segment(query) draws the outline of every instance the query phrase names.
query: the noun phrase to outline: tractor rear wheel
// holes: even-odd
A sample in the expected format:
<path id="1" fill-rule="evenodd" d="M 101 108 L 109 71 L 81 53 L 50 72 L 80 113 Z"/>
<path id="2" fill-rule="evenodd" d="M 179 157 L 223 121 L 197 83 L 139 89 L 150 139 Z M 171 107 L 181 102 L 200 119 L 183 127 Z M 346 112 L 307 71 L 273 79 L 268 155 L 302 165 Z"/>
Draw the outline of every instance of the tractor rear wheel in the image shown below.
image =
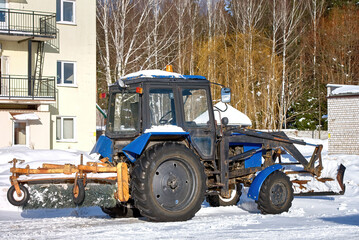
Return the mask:
<path id="1" fill-rule="evenodd" d="M 239 202 L 241 194 L 242 186 L 241 184 L 237 183 L 238 184 L 233 184 L 234 188 L 232 189 L 230 189 L 230 198 L 225 198 L 219 195 L 215 195 L 209 196 L 207 197 L 207 201 L 211 207 L 230 206 L 237 205 L 238 201 Z"/>
<path id="2" fill-rule="evenodd" d="M 259 195 L 257 203 L 258 205 L 258 209 L 264 214 L 279 214 L 283 212 L 287 212 L 292 205 L 293 195 L 293 191 L 292 184 L 288 176 L 284 173 L 280 171 L 275 171 L 269 175 L 262 185 Z"/>
<path id="3" fill-rule="evenodd" d="M 132 194 L 131 195 L 135 203 L 135 207 L 139 209 L 141 214 L 154 221 L 184 221 L 192 218 L 195 214 L 199 210 L 204 199 L 206 176 L 204 172 L 204 168 L 197 155 L 184 145 L 176 143 L 167 142 L 155 145 L 150 148 L 136 161 L 135 166 L 131 174 L 132 178 L 131 183 Z"/>

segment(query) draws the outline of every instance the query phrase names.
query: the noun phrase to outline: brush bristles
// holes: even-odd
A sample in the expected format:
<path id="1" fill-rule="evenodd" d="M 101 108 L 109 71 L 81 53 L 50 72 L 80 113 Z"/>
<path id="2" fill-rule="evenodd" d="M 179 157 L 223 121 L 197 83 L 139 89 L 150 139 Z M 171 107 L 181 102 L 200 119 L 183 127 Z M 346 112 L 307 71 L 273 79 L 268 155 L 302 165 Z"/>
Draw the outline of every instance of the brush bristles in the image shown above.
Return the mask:
<path id="1" fill-rule="evenodd" d="M 28 202 L 23 208 L 24 209 L 56 208 L 72 208 L 77 207 L 73 201 L 73 195 L 72 191 L 73 185 L 67 184 L 56 184 L 42 185 L 33 185 L 29 186 L 30 198 Z M 108 208 L 116 206 L 116 199 L 114 198 L 114 194 L 116 190 L 116 185 L 94 184 L 88 184 L 85 188 L 85 199 L 80 207 L 97 206 L 107 207 Z"/>

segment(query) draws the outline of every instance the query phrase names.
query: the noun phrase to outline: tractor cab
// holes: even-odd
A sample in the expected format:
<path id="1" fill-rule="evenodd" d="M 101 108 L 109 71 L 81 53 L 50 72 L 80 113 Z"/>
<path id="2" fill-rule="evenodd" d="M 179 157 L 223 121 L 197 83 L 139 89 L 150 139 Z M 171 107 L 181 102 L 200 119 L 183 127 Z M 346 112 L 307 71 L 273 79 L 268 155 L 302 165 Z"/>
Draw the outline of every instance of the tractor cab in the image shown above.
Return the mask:
<path id="1" fill-rule="evenodd" d="M 185 75 L 156 70 L 148 70 L 139 72 L 125 76 L 116 83 L 110 87 L 109 111 L 106 132 L 106 136 L 115 141 L 121 148 L 128 144 L 128 142 L 146 133 L 152 132 L 151 139 L 159 141 L 166 135 L 166 141 L 171 136 L 175 141 L 186 136 L 202 159 L 210 159 L 214 157 L 216 134 L 216 128 L 210 91 L 210 83 L 206 78 L 201 76 Z M 230 99 L 230 90 L 226 87 L 223 91 L 223 99 Z M 177 134 L 173 134 L 180 131 L 185 133 Z"/>

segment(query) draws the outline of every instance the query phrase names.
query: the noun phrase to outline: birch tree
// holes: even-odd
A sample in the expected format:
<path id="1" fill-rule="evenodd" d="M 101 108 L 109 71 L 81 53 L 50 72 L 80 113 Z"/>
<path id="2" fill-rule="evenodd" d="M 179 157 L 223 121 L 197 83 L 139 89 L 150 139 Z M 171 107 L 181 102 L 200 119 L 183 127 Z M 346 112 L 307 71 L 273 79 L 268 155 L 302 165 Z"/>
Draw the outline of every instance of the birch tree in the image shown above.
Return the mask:
<path id="1" fill-rule="evenodd" d="M 287 55 L 290 48 L 294 46 L 297 40 L 299 39 L 301 30 L 298 30 L 300 21 L 301 22 L 304 11 L 303 2 L 296 0 L 284 0 L 280 1 L 280 5 L 281 3 L 280 12 L 281 20 L 282 24 L 281 29 L 281 43 L 282 65 L 282 82 L 280 98 L 279 125 L 279 129 L 286 128 L 286 114 L 289 106 L 292 103 L 288 100 L 292 97 L 295 96 L 293 92 L 296 89 L 290 89 L 296 87 L 298 85 L 289 83 L 288 63 L 288 59 L 293 56 Z"/>
<path id="2" fill-rule="evenodd" d="M 175 6 L 177 14 L 177 33 L 178 37 L 177 42 L 177 49 L 178 67 L 178 71 L 181 73 L 185 72 L 184 71 L 184 52 L 183 47 L 186 40 L 185 25 L 188 20 L 186 17 L 187 9 L 191 8 L 190 7 L 190 0 L 181 0 L 175 2 Z"/>
<path id="3" fill-rule="evenodd" d="M 154 0 L 151 5 L 151 11 L 150 18 L 146 25 L 145 33 L 147 34 L 146 41 L 146 49 L 143 51 L 147 53 L 143 63 L 141 65 L 141 69 L 148 69 L 152 68 L 159 69 L 163 69 L 168 64 L 173 64 L 176 59 L 176 51 L 177 35 L 176 26 L 173 22 L 170 15 L 173 9 L 173 4 L 170 4 L 170 1 L 160 0 Z"/>
<path id="4" fill-rule="evenodd" d="M 313 81 L 316 86 L 317 90 L 318 104 L 318 115 L 319 133 L 319 137 L 320 139 L 321 119 L 321 114 L 322 116 L 321 107 L 321 98 L 322 98 L 320 82 L 320 78 L 317 77 L 317 47 L 318 43 L 317 42 L 318 38 L 317 35 L 317 31 L 319 23 L 320 18 L 324 12 L 325 8 L 325 1 L 323 0 L 309 0 L 308 5 L 309 13 L 310 13 L 313 32 L 313 51 L 312 55 L 313 59 Z"/>
<path id="5" fill-rule="evenodd" d="M 104 67 L 105 71 L 104 76 L 105 74 L 105 80 L 108 87 L 112 84 L 111 72 L 110 61 L 109 30 L 110 32 L 109 23 L 109 2 L 107 1 L 98 1 L 96 14 L 98 26 L 99 26 L 97 32 L 97 45 L 98 53 L 100 61 Z M 104 43 L 104 47 L 102 47 L 100 42 L 102 39 Z M 100 35 L 103 34 L 102 36 Z"/>
<path id="6" fill-rule="evenodd" d="M 190 53 L 190 57 L 189 72 L 192 76 L 195 72 L 195 44 L 197 36 L 196 33 L 197 21 L 199 13 L 198 14 L 199 5 L 199 1 L 192 1 L 192 3 L 188 9 L 188 16 L 191 16 L 190 27 L 190 46 L 191 46 L 189 51 Z"/>
<path id="7" fill-rule="evenodd" d="M 144 54 L 142 50 L 144 47 L 144 39 L 140 33 L 149 17 L 149 4 L 154 0 L 142 1 L 120 0 L 97 0 L 97 20 L 98 24 L 97 41 L 99 58 L 105 70 L 107 86 L 111 84 L 113 80 L 116 80 L 127 73 L 131 70 L 131 65 L 138 61 Z"/>
<path id="8" fill-rule="evenodd" d="M 244 89 L 246 102 L 245 113 L 249 112 L 248 111 L 248 107 L 251 106 L 251 109 L 254 113 L 254 120 L 257 126 L 259 124 L 257 116 L 256 97 L 256 87 L 254 71 L 253 50 L 253 43 L 256 33 L 256 29 L 260 29 L 260 24 L 265 10 L 264 5 L 264 0 L 243 0 L 241 1 L 232 1 L 232 5 L 233 15 L 236 19 L 237 25 L 236 25 L 244 35 L 244 48 L 245 54 L 243 59 L 245 67 L 245 74 Z M 251 92 L 251 99 L 247 96 Z M 255 103 L 250 105 L 249 102 Z"/>
<path id="9" fill-rule="evenodd" d="M 276 129 L 277 109 L 275 106 L 277 105 L 277 97 L 278 95 L 276 91 L 277 89 L 277 85 L 279 81 L 277 73 L 279 69 L 279 64 L 278 60 L 277 53 L 278 44 L 280 39 L 279 35 L 280 27 L 282 24 L 282 19 L 279 13 L 280 9 L 279 8 L 278 0 L 272 0 L 269 5 L 269 9 L 271 12 L 271 37 L 272 46 L 270 55 L 271 71 L 269 77 L 270 81 L 267 86 L 267 115 L 265 119 L 265 125 L 270 129 Z"/>

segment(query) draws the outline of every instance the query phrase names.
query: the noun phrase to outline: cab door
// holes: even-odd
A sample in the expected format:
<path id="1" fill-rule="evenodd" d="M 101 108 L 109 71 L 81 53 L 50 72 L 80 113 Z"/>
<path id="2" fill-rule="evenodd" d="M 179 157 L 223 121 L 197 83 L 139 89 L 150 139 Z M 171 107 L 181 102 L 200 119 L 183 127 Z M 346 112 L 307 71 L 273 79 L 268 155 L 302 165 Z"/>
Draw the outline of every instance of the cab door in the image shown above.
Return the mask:
<path id="1" fill-rule="evenodd" d="M 203 159 L 214 159 L 216 133 L 213 113 L 212 102 L 210 95 L 209 87 L 191 85 L 191 87 L 187 87 L 183 86 L 179 88 L 183 109 L 183 127 L 186 131 L 190 132 L 191 140 L 192 144 Z"/>

